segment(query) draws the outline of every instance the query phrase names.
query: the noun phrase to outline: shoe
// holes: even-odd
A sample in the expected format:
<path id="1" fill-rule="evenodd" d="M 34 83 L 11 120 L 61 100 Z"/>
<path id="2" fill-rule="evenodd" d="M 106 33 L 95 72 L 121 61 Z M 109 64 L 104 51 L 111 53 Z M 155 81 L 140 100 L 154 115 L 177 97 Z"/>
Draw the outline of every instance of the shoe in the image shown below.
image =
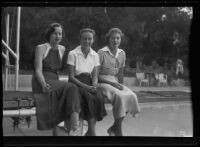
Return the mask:
<path id="1" fill-rule="evenodd" d="M 90 136 L 87 131 L 84 135 L 85 136 Z"/>
<path id="2" fill-rule="evenodd" d="M 69 135 L 70 136 L 81 136 L 82 134 L 81 135 L 81 130 L 82 129 L 78 128 L 77 129 L 73 131 L 74 130 L 70 130 Z"/>
<path id="3" fill-rule="evenodd" d="M 112 131 L 111 126 L 107 131 L 107 132 L 109 135 L 110 136 L 116 136 L 114 132 Z"/>
<path id="4" fill-rule="evenodd" d="M 69 133 L 68 135 L 69 131 L 68 132 L 67 128 L 58 126 L 57 125 L 55 129 L 53 129 L 53 136 L 69 136 Z"/>

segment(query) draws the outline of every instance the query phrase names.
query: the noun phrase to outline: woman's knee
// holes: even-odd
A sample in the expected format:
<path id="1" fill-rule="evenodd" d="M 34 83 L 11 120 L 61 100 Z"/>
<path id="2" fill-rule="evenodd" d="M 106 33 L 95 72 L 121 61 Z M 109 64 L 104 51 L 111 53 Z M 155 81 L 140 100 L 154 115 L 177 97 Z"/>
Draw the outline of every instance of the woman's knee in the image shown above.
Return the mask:
<path id="1" fill-rule="evenodd" d="M 69 88 L 69 90 L 73 90 L 75 92 L 79 91 L 78 90 L 78 88 L 75 84 L 71 83 L 67 83 L 66 86 L 66 88 Z"/>
<path id="2" fill-rule="evenodd" d="M 135 100 L 136 98 L 137 100 L 137 96 L 136 93 L 132 92 L 132 94 Z"/>
<path id="3" fill-rule="evenodd" d="M 75 102 L 80 100 L 79 92 L 78 88 L 75 84 L 71 83 L 67 83 L 65 87 L 66 91 L 68 91 L 67 94 L 68 99 L 71 99 L 72 101 L 76 101 Z"/>
<path id="4" fill-rule="evenodd" d="M 116 107 L 121 107 L 123 103 L 123 97 L 119 96 L 120 95 L 115 95 L 113 101 L 113 106 Z"/>
<path id="5" fill-rule="evenodd" d="M 95 91 L 95 96 L 97 97 L 101 97 L 99 98 L 103 97 L 103 94 L 101 89 L 97 89 L 96 93 Z"/>

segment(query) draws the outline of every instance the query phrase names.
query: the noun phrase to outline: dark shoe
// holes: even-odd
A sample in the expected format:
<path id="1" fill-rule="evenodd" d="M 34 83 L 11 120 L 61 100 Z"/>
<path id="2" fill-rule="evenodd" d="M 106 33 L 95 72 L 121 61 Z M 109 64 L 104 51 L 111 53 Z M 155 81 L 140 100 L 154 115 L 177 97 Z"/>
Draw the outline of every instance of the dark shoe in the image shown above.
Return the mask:
<path id="1" fill-rule="evenodd" d="M 88 132 L 87 132 L 83 135 L 86 136 L 90 136 Z"/>

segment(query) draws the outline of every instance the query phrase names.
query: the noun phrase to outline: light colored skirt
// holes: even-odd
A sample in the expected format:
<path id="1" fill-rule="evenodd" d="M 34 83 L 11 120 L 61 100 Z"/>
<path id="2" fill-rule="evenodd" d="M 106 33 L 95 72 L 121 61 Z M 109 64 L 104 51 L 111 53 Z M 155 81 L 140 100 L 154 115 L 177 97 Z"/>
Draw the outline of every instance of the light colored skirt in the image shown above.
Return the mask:
<path id="1" fill-rule="evenodd" d="M 133 92 L 127 87 L 123 85 L 123 90 L 120 90 L 114 87 L 109 84 L 101 83 L 99 83 L 99 87 L 101 88 L 103 94 L 112 105 L 113 107 L 113 115 L 116 120 L 116 118 L 125 117 L 127 113 L 129 113 L 134 117 L 136 117 L 136 113 L 137 115 L 140 111 L 140 109 L 137 98 L 137 95 Z M 113 82 L 118 82 L 114 76 L 106 75 L 100 75 L 100 77 Z"/>

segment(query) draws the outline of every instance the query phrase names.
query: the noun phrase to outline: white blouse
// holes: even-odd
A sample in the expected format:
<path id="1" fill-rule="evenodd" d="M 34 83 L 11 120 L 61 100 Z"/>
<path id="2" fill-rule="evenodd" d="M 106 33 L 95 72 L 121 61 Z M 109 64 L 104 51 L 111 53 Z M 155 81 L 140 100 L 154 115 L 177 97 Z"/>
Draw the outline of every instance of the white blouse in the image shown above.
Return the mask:
<path id="1" fill-rule="evenodd" d="M 75 66 L 75 75 L 78 75 L 82 73 L 90 73 L 90 75 L 93 70 L 93 68 L 100 65 L 99 61 L 99 57 L 97 53 L 91 48 L 90 49 L 90 50 L 86 58 L 85 59 L 83 52 L 82 54 L 81 46 L 79 46 L 74 49 L 75 50 L 70 51 L 68 55 L 67 64 L 74 66 Z"/>

